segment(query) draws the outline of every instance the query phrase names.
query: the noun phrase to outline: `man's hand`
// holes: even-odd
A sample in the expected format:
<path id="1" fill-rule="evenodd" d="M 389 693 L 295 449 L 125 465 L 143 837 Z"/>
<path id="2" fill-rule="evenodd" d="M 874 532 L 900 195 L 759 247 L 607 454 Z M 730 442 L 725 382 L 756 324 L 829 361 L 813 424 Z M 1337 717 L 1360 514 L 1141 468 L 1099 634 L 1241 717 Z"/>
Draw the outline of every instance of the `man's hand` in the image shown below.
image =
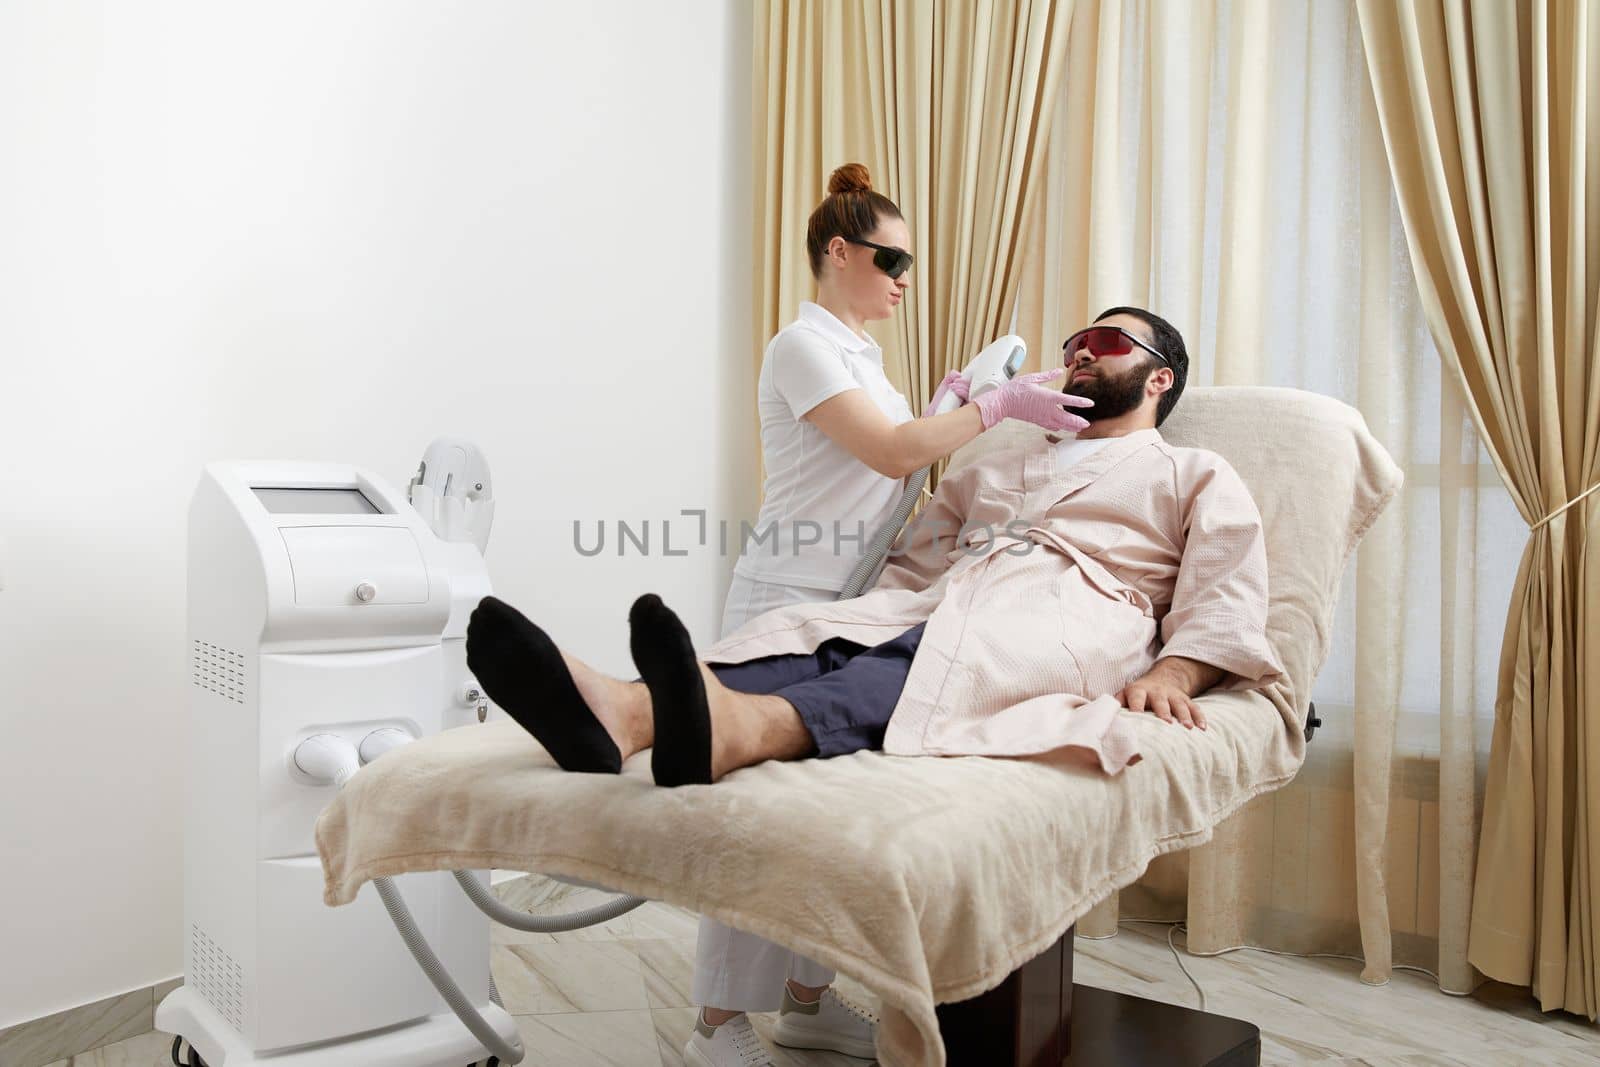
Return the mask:
<path id="1" fill-rule="evenodd" d="M 1165 721 L 1180 721 L 1185 727 L 1207 729 L 1207 723 L 1203 713 L 1193 699 L 1220 681 L 1225 672 L 1218 668 L 1195 660 L 1173 656 L 1159 659 L 1146 674 L 1123 689 L 1116 697 L 1122 705 L 1136 712 L 1150 711 Z"/>

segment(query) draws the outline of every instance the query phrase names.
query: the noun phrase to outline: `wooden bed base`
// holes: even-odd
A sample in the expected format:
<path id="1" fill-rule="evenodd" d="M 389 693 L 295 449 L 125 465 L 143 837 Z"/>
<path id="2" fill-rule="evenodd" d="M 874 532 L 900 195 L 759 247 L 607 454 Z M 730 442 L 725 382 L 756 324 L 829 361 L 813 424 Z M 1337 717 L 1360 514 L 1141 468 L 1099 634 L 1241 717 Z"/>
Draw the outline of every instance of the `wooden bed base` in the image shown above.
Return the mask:
<path id="1" fill-rule="evenodd" d="M 1252 1023 L 1072 983 L 1074 927 L 1054 945 L 1010 974 L 1000 986 L 973 999 L 938 1006 L 937 1011 L 950 1067 L 1213 1067 L 1259 1067 L 1261 1031 Z"/>

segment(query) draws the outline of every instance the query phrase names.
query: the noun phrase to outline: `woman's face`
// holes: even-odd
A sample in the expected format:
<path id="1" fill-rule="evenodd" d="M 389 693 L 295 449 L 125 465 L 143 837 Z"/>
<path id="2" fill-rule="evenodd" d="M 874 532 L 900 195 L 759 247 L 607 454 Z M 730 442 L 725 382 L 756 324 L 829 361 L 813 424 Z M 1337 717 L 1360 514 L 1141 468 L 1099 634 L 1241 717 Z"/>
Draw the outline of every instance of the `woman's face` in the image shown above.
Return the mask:
<path id="1" fill-rule="evenodd" d="M 874 263 L 875 249 L 851 243 L 836 237 L 832 243 L 836 249 L 830 271 L 838 285 L 840 294 L 863 321 L 890 318 L 901 302 L 910 282 L 910 269 L 896 278 L 891 278 Z M 901 218 L 886 218 L 864 239 L 874 244 L 911 252 L 909 228 Z"/>

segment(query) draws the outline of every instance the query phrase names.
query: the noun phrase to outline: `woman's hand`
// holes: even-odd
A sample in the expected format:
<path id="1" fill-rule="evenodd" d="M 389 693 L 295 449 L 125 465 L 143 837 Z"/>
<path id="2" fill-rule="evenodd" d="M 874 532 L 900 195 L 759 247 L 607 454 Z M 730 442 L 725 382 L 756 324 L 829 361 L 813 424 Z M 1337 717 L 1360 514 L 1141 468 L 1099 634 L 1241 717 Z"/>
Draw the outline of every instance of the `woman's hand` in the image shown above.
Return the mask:
<path id="1" fill-rule="evenodd" d="M 1006 418 L 1018 418 L 1054 431 L 1077 432 L 1089 425 L 1087 421 L 1064 410 L 1064 406 L 1089 407 L 1094 403 L 1087 398 L 1065 393 L 1045 385 L 1066 374 L 1065 368 L 1020 375 L 999 387 L 972 399 L 972 403 L 979 408 L 986 431 Z"/>
<path id="2" fill-rule="evenodd" d="M 921 415 L 925 418 L 934 414 L 945 397 L 947 393 L 954 392 L 963 402 L 967 402 L 969 384 L 963 373 L 957 370 L 947 374 L 935 391 L 932 399 Z"/>

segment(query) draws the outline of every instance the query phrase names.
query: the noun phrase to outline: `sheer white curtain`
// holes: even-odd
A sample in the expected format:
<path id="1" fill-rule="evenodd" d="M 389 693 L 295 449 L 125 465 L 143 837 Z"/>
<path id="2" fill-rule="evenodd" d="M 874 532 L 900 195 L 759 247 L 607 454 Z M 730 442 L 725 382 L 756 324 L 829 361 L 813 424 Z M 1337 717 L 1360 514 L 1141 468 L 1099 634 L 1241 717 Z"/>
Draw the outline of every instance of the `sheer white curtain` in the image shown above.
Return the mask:
<path id="1" fill-rule="evenodd" d="M 1371 94 L 1353 2 L 1078 0 L 1071 28 L 1067 85 L 1057 107 L 1041 199 L 1030 229 L 1018 327 L 1048 367 L 1062 339 L 1111 304 L 1141 304 L 1170 319 L 1185 336 L 1191 356 L 1190 385 L 1268 384 L 1313 390 L 1354 404 L 1407 473 L 1405 493 L 1371 532 L 1346 576 L 1333 649 L 1312 694 L 1323 722 L 1296 782 L 1242 810 L 1202 849 L 1161 859 L 1119 899 L 1122 917 L 1187 918 L 1191 950 L 1208 953 L 1239 945 L 1361 955 L 1367 981 L 1381 982 L 1397 962 L 1437 971 L 1444 989 L 1466 992 L 1476 981 L 1465 951 L 1481 780 L 1492 720 L 1498 651 L 1514 567 L 1527 533 L 1442 372 L 1418 302 Z M 1080 925 L 1080 932 L 1111 932 L 1115 900 Z"/>

